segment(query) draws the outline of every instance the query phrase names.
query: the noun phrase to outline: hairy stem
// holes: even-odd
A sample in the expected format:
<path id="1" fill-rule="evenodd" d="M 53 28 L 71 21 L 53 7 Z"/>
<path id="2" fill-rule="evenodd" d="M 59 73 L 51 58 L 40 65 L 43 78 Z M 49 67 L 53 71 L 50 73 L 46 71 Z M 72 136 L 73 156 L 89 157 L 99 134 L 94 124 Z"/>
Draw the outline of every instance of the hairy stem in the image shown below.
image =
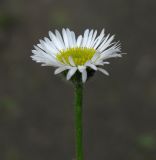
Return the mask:
<path id="1" fill-rule="evenodd" d="M 83 110 L 82 106 L 83 102 L 83 85 L 80 81 L 80 83 L 75 83 L 75 127 L 76 149 L 76 160 L 83 160 Z"/>

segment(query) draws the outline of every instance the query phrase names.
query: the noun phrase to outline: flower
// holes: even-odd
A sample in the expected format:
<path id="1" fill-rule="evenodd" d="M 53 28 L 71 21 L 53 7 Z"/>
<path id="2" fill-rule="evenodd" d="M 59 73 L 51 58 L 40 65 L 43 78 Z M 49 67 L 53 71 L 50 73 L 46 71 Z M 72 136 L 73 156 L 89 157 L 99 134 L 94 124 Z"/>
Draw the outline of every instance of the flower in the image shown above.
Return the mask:
<path id="1" fill-rule="evenodd" d="M 110 75 L 109 74 L 106 70 L 101 67 L 105 65 L 110 63 L 105 60 L 115 57 L 122 57 L 120 43 L 118 42 L 113 42 L 114 38 L 114 35 L 110 37 L 110 34 L 106 35 L 105 36 L 104 29 L 102 30 L 99 36 L 97 36 L 97 30 L 91 30 L 87 29 L 85 30 L 83 35 L 79 35 L 76 39 L 76 37 L 75 33 L 67 28 L 68 29 L 62 29 L 62 34 L 57 30 L 56 29 L 54 34 L 50 31 L 49 30 L 49 35 L 50 39 L 45 37 L 44 40 L 39 40 L 40 43 L 35 46 L 34 45 L 34 50 L 32 50 L 33 55 L 31 57 L 33 60 L 39 63 L 42 63 L 42 66 L 51 66 L 56 67 L 55 74 L 58 74 L 62 72 L 67 71 L 66 77 L 68 81 L 69 80 L 73 77 L 72 76 L 78 72 L 81 73 L 82 77 L 82 83 L 86 82 L 87 78 L 87 69 L 89 68 L 94 71 L 100 71 L 106 75 Z"/>

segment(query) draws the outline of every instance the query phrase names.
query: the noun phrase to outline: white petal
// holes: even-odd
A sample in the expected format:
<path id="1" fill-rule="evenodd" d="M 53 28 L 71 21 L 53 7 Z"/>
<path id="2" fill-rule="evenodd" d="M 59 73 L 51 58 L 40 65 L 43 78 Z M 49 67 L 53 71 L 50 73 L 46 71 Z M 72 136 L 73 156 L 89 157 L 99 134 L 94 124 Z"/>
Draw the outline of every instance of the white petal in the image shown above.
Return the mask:
<path id="1" fill-rule="evenodd" d="M 102 66 L 106 64 L 111 64 L 108 62 L 103 62 L 103 60 L 98 60 L 100 61 L 96 61 L 95 64 L 96 65 L 100 66 L 101 65 Z"/>
<path id="2" fill-rule="evenodd" d="M 82 73 L 82 82 L 84 83 L 87 79 L 87 75 L 86 66 L 78 66 L 78 70 Z"/>
<path id="3" fill-rule="evenodd" d="M 49 35 L 51 39 L 52 40 L 54 45 L 56 46 L 58 50 L 61 50 L 65 48 L 63 47 L 62 44 L 58 38 L 50 31 L 49 30 Z"/>
<path id="4" fill-rule="evenodd" d="M 92 39 L 93 31 L 94 30 L 91 30 L 88 36 L 88 40 L 86 44 L 86 47 L 90 47 L 90 43 Z"/>
<path id="5" fill-rule="evenodd" d="M 112 36 L 107 40 L 104 40 L 100 46 L 99 45 L 98 50 L 102 52 L 103 51 L 110 46 L 112 41 L 113 41 L 114 37 L 114 35 Z"/>
<path id="6" fill-rule="evenodd" d="M 97 70 L 97 67 L 93 64 L 89 64 L 88 66 L 94 70 Z"/>
<path id="7" fill-rule="evenodd" d="M 57 55 L 55 54 L 59 52 L 59 51 L 55 46 L 52 41 L 51 41 L 46 37 L 44 38 L 45 42 L 43 40 L 44 44 L 44 45 L 49 52 L 49 53 L 53 53 L 53 55 Z M 42 47 L 43 49 L 44 51 L 44 47 Z"/>
<path id="8" fill-rule="evenodd" d="M 43 50 L 44 50 L 44 49 L 40 43 L 36 45 Z"/>
<path id="9" fill-rule="evenodd" d="M 65 29 L 63 29 L 62 32 L 63 37 L 66 49 L 67 48 L 69 48 L 69 44 L 67 34 Z"/>
<path id="10" fill-rule="evenodd" d="M 101 52 L 100 59 L 104 59 L 102 60 L 107 59 L 110 57 L 121 57 L 121 54 L 119 54 L 120 50 L 118 48 L 114 49 L 112 48 L 110 48 L 106 50 L 102 53 Z"/>
<path id="11" fill-rule="evenodd" d="M 84 66 L 78 66 L 78 70 L 82 73 L 84 69 L 85 71 L 86 67 Z"/>
<path id="12" fill-rule="evenodd" d="M 85 83 L 87 79 L 87 72 L 85 68 L 82 73 L 82 82 Z"/>
<path id="13" fill-rule="evenodd" d="M 52 48 L 49 44 L 42 40 L 39 40 L 43 50 L 47 53 L 52 55 L 56 55 L 59 51 L 58 52 L 57 48 L 53 47 Z"/>
<path id="14" fill-rule="evenodd" d="M 88 40 L 89 29 L 86 29 L 84 33 L 82 44 L 82 47 L 86 47 L 87 40 Z"/>
<path id="15" fill-rule="evenodd" d="M 92 58 L 91 61 L 93 62 L 97 60 L 100 55 L 99 51 L 98 53 L 97 51 Z"/>
<path id="16" fill-rule="evenodd" d="M 61 64 L 61 63 L 57 61 L 55 57 L 52 55 L 47 53 L 38 47 L 36 46 L 33 47 L 37 50 L 32 50 L 32 52 L 34 55 L 32 57 L 33 60 L 37 62 L 49 65 L 56 66 L 60 66 Z"/>
<path id="17" fill-rule="evenodd" d="M 64 43 L 61 35 L 59 31 L 57 30 L 55 30 L 55 33 L 57 37 L 60 41 L 61 45 L 62 43 L 63 48 L 65 48 L 65 44 Z"/>
<path id="18" fill-rule="evenodd" d="M 110 64 L 110 62 L 103 62 L 103 64 Z"/>
<path id="19" fill-rule="evenodd" d="M 62 66 L 58 68 L 57 68 L 54 73 L 54 74 L 58 74 L 68 69 L 70 69 L 70 67 L 66 66 Z"/>
<path id="20" fill-rule="evenodd" d="M 94 48 L 95 49 L 99 46 L 102 41 L 102 40 L 104 36 L 104 29 L 103 29 L 100 34 L 95 41 Z"/>
<path id="21" fill-rule="evenodd" d="M 77 47 L 80 47 L 82 40 L 82 35 L 80 35 L 77 39 Z"/>
<path id="22" fill-rule="evenodd" d="M 109 74 L 106 70 L 101 68 L 96 68 L 104 74 L 108 76 L 109 76 Z"/>
<path id="23" fill-rule="evenodd" d="M 72 49 L 73 45 L 73 41 L 71 33 L 71 32 L 67 27 L 66 32 L 68 37 L 69 47 L 71 47 Z"/>
<path id="24" fill-rule="evenodd" d="M 68 59 L 69 61 L 69 63 L 73 66 L 75 66 L 75 64 L 72 57 L 70 55 Z"/>
<path id="25" fill-rule="evenodd" d="M 62 58 L 62 60 L 64 64 L 68 64 L 64 58 Z"/>
<path id="26" fill-rule="evenodd" d="M 74 32 L 72 31 L 71 30 L 71 34 L 73 42 L 73 47 L 76 47 L 76 37 Z"/>
<path id="27" fill-rule="evenodd" d="M 92 47 L 95 41 L 96 35 L 97 35 L 97 31 L 96 29 L 93 35 L 92 39 L 90 43 L 90 47 Z"/>
<path id="28" fill-rule="evenodd" d="M 59 62 L 54 61 L 54 60 L 49 57 L 37 55 L 33 55 L 31 56 L 32 60 L 33 60 L 39 63 L 41 63 L 47 66 L 51 66 L 58 67 L 60 66 Z"/>
<path id="29" fill-rule="evenodd" d="M 93 69 L 93 70 L 97 70 L 97 67 L 89 61 L 85 63 L 85 66 L 87 66 Z"/>
<path id="30" fill-rule="evenodd" d="M 77 67 L 73 67 L 68 71 L 67 78 L 66 76 L 67 80 L 71 79 L 71 78 L 75 73 L 77 71 Z"/>

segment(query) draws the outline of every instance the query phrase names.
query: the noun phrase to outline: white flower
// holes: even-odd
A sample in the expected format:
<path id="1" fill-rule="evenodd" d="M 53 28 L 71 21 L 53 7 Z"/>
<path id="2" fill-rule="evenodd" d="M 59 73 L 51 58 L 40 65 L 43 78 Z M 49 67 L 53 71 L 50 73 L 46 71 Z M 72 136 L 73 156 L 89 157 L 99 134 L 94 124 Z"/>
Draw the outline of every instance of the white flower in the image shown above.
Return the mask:
<path id="1" fill-rule="evenodd" d="M 33 60 L 37 62 L 42 63 L 42 66 L 51 66 L 56 67 L 56 69 L 54 73 L 57 74 L 62 72 L 66 70 L 68 70 L 67 77 L 66 75 L 67 80 L 71 79 L 71 78 L 78 70 L 82 75 L 82 82 L 85 82 L 87 79 L 87 68 L 91 68 L 91 69 L 96 71 L 100 71 L 106 75 L 110 74 L 104 69 L 100 67 L 104 66 L 106 64 L 110 64 L 106 60 L 110 58 L 117 57 L 121 57 L 122 55 L 120 49 L 120 43 L 116 42 L 113 42 L 114 38 L 114 36 L 106 35 L 105 36 L 104 29 L 102 30 L 99 36 L 97 36 L 97 30 L 91 30 L 87 29 L 85 30 L 83 35 L 79 35 L 76 39 L 75 33 L 72 31 L 68 29 L 62 29 L 62 36 L 59 31 L 55 30 L 55 34 L 50 31 L 49 30 L 49 35 L 50 39 L 45 37 L 44 40 L 39 40 L 40 43 L 36 45 L 38 46 L 34 46 L 35 50 L 32 50 L 33 55 L 31 56 Z"/>

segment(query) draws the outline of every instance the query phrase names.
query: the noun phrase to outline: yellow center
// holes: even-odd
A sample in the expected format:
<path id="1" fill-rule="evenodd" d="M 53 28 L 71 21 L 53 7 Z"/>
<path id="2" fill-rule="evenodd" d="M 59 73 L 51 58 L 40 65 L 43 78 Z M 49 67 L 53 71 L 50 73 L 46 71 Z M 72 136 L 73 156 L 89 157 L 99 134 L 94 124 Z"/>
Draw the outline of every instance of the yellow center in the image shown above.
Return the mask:
<path id="1" fill-rule="evenodd" d="M 70 65 L 69 58 L 70 57 L 72 58 L 76 66 L 80 65 L 84 65 L 89 59 L 90 61 L 94 54 L 95 54 L 96 50 L 92 48 L 88 48 L 84 47 L 82 48 L 78 47 L 76 48 L 71 48 L 64 50 L 62 50 L 59 54 L 58 53 L 56 57 L 57 59 L 58 60 L 63 63 L 65 63 L 65 62 Z"/>

